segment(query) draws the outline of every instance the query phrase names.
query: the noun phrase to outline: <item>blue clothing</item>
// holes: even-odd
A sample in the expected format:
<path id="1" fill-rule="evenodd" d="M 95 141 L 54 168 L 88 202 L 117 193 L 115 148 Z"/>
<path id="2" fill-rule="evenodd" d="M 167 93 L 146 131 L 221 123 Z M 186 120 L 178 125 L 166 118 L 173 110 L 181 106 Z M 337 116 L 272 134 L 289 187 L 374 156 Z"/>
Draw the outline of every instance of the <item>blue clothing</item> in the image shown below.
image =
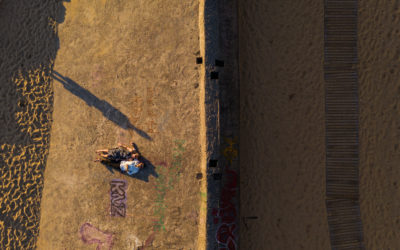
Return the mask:
<path id="1" fill-rule="evenodd" d="M 123 172 L 125 171 L 122 168 L 123 165 L 125 165 L 127 166 L 127 170 L 126 172 L 130 175 L 131 175 L 135 174 L 139 172 L 140 168 L 136 167 L 139 163 L 140 165 L 140 161 L 136 159 L 132 160 L 134 161 L 121 161 L 120 167 Z"/>

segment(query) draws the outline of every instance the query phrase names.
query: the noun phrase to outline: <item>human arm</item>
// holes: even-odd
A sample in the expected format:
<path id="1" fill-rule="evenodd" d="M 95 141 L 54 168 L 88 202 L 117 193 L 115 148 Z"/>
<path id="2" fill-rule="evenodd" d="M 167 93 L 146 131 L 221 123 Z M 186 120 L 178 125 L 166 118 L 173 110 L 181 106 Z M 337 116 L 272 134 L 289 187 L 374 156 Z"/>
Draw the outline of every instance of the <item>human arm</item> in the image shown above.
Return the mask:
<path id="1" fill-rule="evenodd" d="M 129 151 L 129 152 L 133 152 L 136 150 L 134 148 L 130 147 L 119 142 L 118 145 L 118 146 L 123 148 Z"/>

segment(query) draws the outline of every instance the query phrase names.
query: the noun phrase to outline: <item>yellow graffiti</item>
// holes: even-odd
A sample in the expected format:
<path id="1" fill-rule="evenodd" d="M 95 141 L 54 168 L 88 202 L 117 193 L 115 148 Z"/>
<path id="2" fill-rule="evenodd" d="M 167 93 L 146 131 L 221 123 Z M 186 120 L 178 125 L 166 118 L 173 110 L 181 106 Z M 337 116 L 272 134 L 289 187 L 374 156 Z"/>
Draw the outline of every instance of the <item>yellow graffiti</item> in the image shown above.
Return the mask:
<path id="1" fill-rule="evenodd" d="M 231 139 L 233 138 L 224 138 L 224 141 L 228 144 L 228 148 L 227 146 L 223 151 L 223 154 L 224 156 L 229 162 L 231 164 L 233 160 L 237 158 L 238 154 L 238 151 L 235 147 L 236 144 L 237 146 L 237 138 Z"/>

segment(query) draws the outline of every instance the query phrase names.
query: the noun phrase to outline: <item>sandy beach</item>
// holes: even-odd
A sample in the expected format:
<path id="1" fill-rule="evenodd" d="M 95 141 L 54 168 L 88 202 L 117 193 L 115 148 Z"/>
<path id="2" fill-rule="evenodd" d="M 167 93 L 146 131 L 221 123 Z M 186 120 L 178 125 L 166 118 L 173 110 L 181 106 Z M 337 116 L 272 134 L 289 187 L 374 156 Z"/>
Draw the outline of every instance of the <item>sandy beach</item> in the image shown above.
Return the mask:
<path id="1" fill-rule="evenodd" d="M 241 202 L 240 206 L 241 216 L 255 216 L 259 219 L 247 220 L 245 225 L 241 223 L 240 249 L 272 249 L 276 250 L 297 249 L 330 249 L 330 243 L 325 202 L 325 130 L 324 111 L 323 44 L 323 1 L 299 1 L 295 3 L 287 1 L 239 1 L 239 53 L 241 100 L 240 121 L 240 184 Z"/>
<path id="2" fill-rule="evenodd" d="M 58 43 L 54 27 L 61 20 L 62 14 L 55 10 L 62 10 L 61 3 L 57 2 L 7 1 L 0 1 L 0 8 L 0 101 L 0 115 L 1 119 L 0 140 L 0 194 L 0 245 L 2 249 L 33 249 L 39 232 L 40 206 L 44 179 L 43 174 L 48 156 L 53 106 L 53 92 L 50 74 L 56 55 Z M 34 11 L 40 8 L 40 12 Z"/>
<path id="3" fill-rule="evenodd" d="M 400 17 L 399 9 L 400 5 L 396 2 L 377 3 L 370 1 L 361 1 L 359 5 L 359 47 L 360 125 L 360 191 L 361 213 L 364 232 L 365 245 L 367 249 L 400 249 L 399 236 L 400 202 L 396 198 L 399 193 L 399 181 L 400 171 L 398 167 L 399 157 L 398 149 L 400 136 L 399 101 L 399 84 L 397 79 L 400 74 L 398 69 L 399 63 L 398 53 L 400 48 L 398 21 Z"/>
<path id="4" fill-rule="evenodd" d="M 242 1 L 239 10 L 241 105 L 241 212 L 247 215 L 257 215 L 259 220 L 248 220 L 247 225 L 241 225 L 241 249 L 330 249 L 325 200 L 324 104 L 323 55 L 323 2 L 301 1 L 295 4 L 276 1 Z M 399 60 L 398 55 L 399 46 L 397 22 L 399 18 L 399 4 L 394 2 L 359 1 L 358 25 L 360 129 L 359 133 L 360 147 L 360 205 L 365 249 L 399 249 L 399 201 L 395 198 L 399 191 L 398 146 L 400 123 L 398 116 L 399 86 L 397 81 Z"/>

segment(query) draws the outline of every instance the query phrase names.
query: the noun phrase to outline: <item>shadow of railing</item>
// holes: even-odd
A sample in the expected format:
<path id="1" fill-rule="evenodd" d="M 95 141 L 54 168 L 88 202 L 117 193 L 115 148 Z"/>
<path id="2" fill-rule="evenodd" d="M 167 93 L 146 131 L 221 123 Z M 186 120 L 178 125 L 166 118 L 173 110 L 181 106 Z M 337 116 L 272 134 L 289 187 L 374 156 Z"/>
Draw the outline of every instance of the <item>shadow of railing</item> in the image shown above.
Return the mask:
<path id="1" fill-rule="evenodd" d="M 149 141 L 153 139 L 145 132 L 137 128 L 130 122 L 128 117 L 116 108 L 106 101 L 100 99 L 93 94 L 89 91 L 78 84 L 74 81 L 67 77 L 63 76 L 59 73 L 57 71 L 53 71 L 52 77 L 63 85 L 66 90 L 85 101 L 87 105 L 94 107 L 104 114 L 102 115 L 117 125 L 124 129 L 129 129 L 133 130 L 138 134 Z"/>

